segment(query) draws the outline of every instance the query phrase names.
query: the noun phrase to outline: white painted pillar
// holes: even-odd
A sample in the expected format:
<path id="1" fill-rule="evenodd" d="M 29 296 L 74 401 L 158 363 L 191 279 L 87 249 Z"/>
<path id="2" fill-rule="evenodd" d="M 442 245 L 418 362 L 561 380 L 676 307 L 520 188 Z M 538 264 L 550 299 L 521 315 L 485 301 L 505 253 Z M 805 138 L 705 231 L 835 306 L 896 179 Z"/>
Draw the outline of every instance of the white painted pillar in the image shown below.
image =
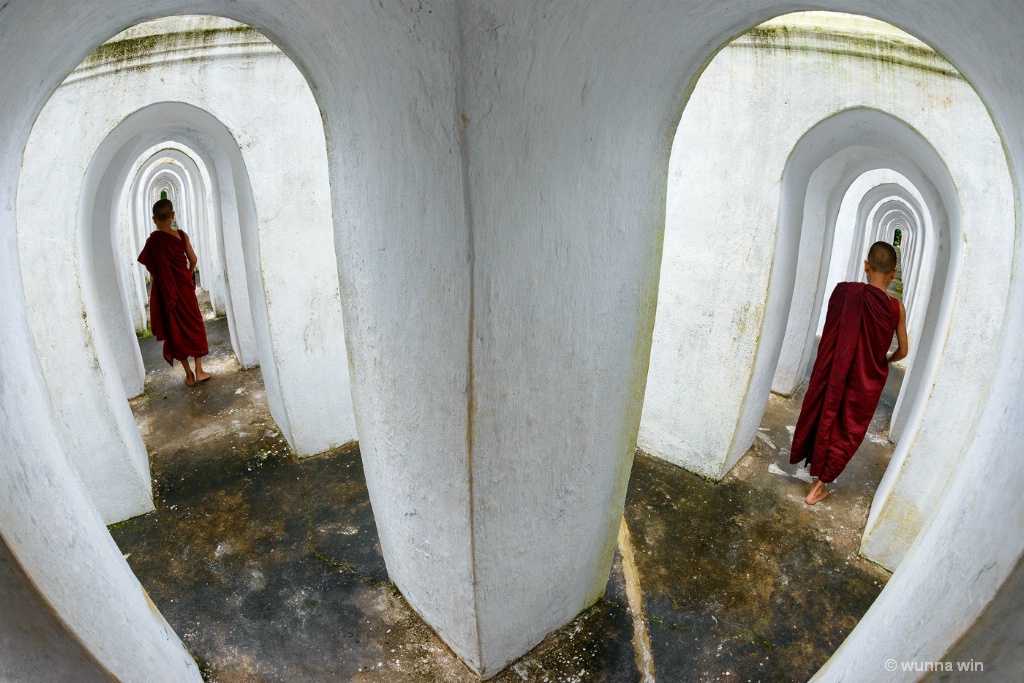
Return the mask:
<path id="1" fill-rule="evenodd" d="M 130 181 L 125 183 L 117 200 L 117 211 L 116 230 L 122 278 L 125 288 L 123 292 L 131 318 L 132 325 L 137 335 L 146 329 L 147 322 L 145 312 L 147 290 L 145 281 L 137 267 L 136 256 L 142 250 L 138 246 L 138 224 L 135 189 L 138 173 L 129 173 Z"/>
<path id="2" fill-rule="evenodd" d="M 111 212 L 78 203 L 89 159 L 82 153 L 75 165 L 67 155 L 62 158 L 79 171 L 76 182 L 62 183 L 75 189 L 71 192 L 51 194 L 47 180 L 53 177 L 50 153 L 44 150 L 45 142 L 34 135 L 27 147 L 21 172 L 18 196 L 18 232 L 22 273 L 34 284 L 24 292 L 34 338 L 63 441 L 79 476 L 107 524 L 153 510 L 147 453 L 127 402 L 126 381 L 119 371 L 129 365 L 116 362 L 115 349 L 124 352 L 127 348 L 117 329 L 118 317 L 127 320 L 117 288 L 109 288 L 115 276 L 110 232 Z M 79 222 L 102 227 L 97 235 L 80 235 Z M 59 123 L 48 118 L 51 114 L 44 110 L 36 121 L 43 129 Z M 87 299 L 93 300 L 92 317 L 87 313 Z M 102 292 L 92 285 L 102 280 Z"/>
<path id="3" fill-rule="evenodd" d="M 16 653 L 17 637 L 5 628 L 0 643 L 0 670 L 13 680 L 86 680 L 99 669 L 115 680 L 163 683 L 200 683 L 201 675 L 182 643 L 152 605 L 113 542 L 94 506 L 82 491 L 81 475 L 68 464 L 74 457 L 68 446 L 89 452 L 83 442 L 68 443 L 56 433 L 63 416 L 55 409 L 40 366 L 49 360 L 38 349 L 28 324 L 15 212 L 17 183 L 25 144 L 40 107 L 70 65 L 58 66 L 42 55 L 59 53 L 27 27 L 39 26 L 30 15 L 53 7 L 5 7 L 5 30 L 0 35 L 0 54 L 21 56 L 25 62 L 4 59 L 0 74 L 0 87 L 6 95 L 0 105 L 0 126 L 5 132 L 0 141 L 0 316 L 5 322 L 0 341 L 0 355 L 8 360 L 0 379 L 0 544 L 28 579 L 27 594 L 36 594 L 35 605 L 22 603 L 25 613 L 6 613 L 24 626 L 56 618 L 56 631 L 36 630 L 31 647 Z M 77 663 L 54 647 L 58 642 L 79 644 L 96 665 L 61 676 L 63 666 Z M 72 280 L 78 276 L 75 268 L 59 267 L 52 271 Z M 5 583 L 5 597 L 11 598 L 18 586 Z M 26 78 L 25 68 L 39 68 L 38 77 Z M 60 193 L 48 197 L 50 210 Z M 77 405 L 84 405 L 90 397 L 82 395 Z M 87 29 L 85 41 L 97 40 Z M 64 237 L 74 245 L 73 233 Z"/>

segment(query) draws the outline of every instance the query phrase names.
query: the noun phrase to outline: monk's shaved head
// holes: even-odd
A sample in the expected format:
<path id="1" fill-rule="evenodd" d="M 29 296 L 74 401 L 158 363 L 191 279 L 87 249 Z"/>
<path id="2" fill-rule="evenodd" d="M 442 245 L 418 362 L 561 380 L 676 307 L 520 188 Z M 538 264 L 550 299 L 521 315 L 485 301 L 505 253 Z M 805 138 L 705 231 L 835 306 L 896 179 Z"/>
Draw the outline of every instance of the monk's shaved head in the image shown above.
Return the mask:
<path id="1" fill-rule="evenodd" d="M 174 212 L 172 203 L 169 199 L 163 198 L 154 203 L 152 211 L 153 211 L 153 218 L 159 221 L 164 221 L 171 217 Z"/>
<path id="2" fill-rule="evenodd" d="M 867 262 L 871 270 L 878 273 L 887 274 L 891 273 L 896 270 L 897 264 L 897 255 L 894 247 L 885 242 L 880 241 L 873 244 L 869 250 L 867 257 Z"/>

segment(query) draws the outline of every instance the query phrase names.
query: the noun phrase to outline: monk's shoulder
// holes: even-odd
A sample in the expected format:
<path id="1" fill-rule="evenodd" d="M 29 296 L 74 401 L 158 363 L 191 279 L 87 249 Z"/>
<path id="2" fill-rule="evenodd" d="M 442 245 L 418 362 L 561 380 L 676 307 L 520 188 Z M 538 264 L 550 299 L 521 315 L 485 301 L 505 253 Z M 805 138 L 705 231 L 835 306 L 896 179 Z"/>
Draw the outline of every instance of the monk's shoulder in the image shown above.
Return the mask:
<path id="1" fill-rule="evenodd" d="M 856 282 L 839 282 L 836 286 L 834 292 L 835 295 L 844 296 L 856 291 L 861 284 Z"/>

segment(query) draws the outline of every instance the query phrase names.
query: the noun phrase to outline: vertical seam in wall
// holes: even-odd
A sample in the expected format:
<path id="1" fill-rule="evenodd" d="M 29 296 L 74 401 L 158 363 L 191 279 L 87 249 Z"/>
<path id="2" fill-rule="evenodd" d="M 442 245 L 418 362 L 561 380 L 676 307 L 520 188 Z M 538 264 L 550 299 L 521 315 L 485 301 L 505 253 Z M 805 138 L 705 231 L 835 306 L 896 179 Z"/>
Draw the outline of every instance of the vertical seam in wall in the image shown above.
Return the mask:
<path id="1" fill-rule="evenodd" d="M 473 471 L 474 463 L 474 419 L 475 389 L 474 366 L 475 292 L 475 256 L 474 221 L 470 189 L 468 128 L 470 123 L 464 109 L 463 88 L 466 80 L 465 61 L 465 46 L 463 20 L 463 1 L 457 0 L 454 5 L 458 52 L 456 56 L 455 104 L 457 120 L 453 122 L 458 132 L 463 205 L 467 234 L 467 257 L 469 284 L 469 293 L 467 331 L 466 424 L 467 471 L 468 497 L 469 508 L 468 513 L 472 590 L 472 601 L 478 665 L 481 675 L 485 669 L 482 648 L 481 626 L 477 593 L 478 585 L 475 540 L 475 500 Z"/>

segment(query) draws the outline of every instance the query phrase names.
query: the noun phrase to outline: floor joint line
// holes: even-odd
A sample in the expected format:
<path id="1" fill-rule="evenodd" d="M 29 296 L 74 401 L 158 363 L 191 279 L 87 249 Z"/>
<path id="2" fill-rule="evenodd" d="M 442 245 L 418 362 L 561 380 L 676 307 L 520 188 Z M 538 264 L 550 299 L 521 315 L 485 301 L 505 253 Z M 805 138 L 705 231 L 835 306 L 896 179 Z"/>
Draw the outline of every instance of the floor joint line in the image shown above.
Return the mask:
<path id="1" fill-rule="evenodd" d="M 655 665 L 645 617 L 643 611 L 643 599 L 629 529 L 624 516 L 621 521 L 618 537 L 618 546 L 621 557 L 627 598 L 633 625 L 633 642 L 637 666 L 640 673 L 642 683 L 655 683 Z"/>

